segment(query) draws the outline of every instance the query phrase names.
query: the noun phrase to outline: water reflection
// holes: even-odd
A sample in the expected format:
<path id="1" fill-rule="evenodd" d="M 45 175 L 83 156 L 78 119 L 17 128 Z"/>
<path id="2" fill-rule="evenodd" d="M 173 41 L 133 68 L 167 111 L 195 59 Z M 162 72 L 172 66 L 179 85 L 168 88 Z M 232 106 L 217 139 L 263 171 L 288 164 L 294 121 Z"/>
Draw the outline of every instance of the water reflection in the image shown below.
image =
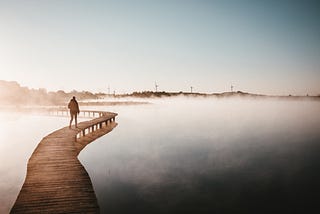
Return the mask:
<path id="1" fill-rule="evenodd" d="M 119 113 L 117 129 L 90 145 L 79 156 L 90 175 L 103 213 L 214 213 L 279 213 L 297 211 L 315 205 L 314 192 L 319 190 L 319 171 L 320 134 L 317 129 L 320 125 L 320 102 L 265 100 L 245 100 L 237 99 L 205 100 L 173 99 L 159 102 L 153 105 L 123 107 L 114 107 L 108 109 Z"/>

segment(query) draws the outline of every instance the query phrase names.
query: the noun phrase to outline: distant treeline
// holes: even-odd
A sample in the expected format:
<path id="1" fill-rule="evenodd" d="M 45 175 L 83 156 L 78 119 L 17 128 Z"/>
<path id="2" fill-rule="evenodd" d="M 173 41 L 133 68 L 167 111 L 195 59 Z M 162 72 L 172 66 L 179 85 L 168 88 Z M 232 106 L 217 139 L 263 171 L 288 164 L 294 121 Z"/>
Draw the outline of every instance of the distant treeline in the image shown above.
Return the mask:
<path id="1" fill-rule="evenodd" d="M 214 97 L 218 98 L 237 97 L 265 98 L 306 99 L 313 99 L 320 100 L 320 95 L 316 96 L 294 96 L 290 95 L 286 96 L 271 96 L 255 94 L 248 93 L 240 91 L 234 92 L 214 93 L 210 94 L 204 93 L 176 92 L 164 92 L 166 91 L 158 92 L 150 91 L 134 92 L 130 94 L 116 94 L 110 95 L 103 93 L 93 93 L 86 91 L 79 92 L 77 91 L 66 92 L 62 90 L 59 90 L 55 92 L 47 92 L 47 90 L 42 88 L 38 89 L 29 89 L 28 87 L 24 87 L 20 86 L 18 82 L 0 80 L 0 105 L 65 105 L 73 97 L 71 96 L 76 96 L 78 100 L 99 99 L 107 97 L 115 97 L 119 98 L 124 97 L 149 98 L 175 97 L 179 96 L 188 97 Z"/>
<path id="2" fill-rule="evenodd" d="M 320 95 L 316 96 L 296 96 L 292 95 L 282 96 L 272 96 L 259 94 L 255 94 L 239 91 L 232 92 L 214 93 L 199 93 L 181 92 L 183 91 L 177 92 L 167 92 L 163 91 L 159 92 L 149 91 L 144 91 L 140 92 L 134 92 L 131 94 L 127 94 L 115 95 L 118 97 L 129 97 L 148 98 L 152 98 L 173 97 L 181 96 L 186 97 L 199 97 L 208 98 L 212 97 L 219 98 L 238 97 L 259 98 L 266 98 L 297 99 L 315 99 L 319 100 L 320 99 Z"/>
<path id="3" fill-rule="evenodd" d="M 236 92 L 232 92 L 216 93 L 211 94 L 203 93 L 199 93 L 181 92 L 183 91 L 177 92 L 164 92 L 166 91 L 158 92 L 148 91 L 145 91 L 141 92 L 133 92 L 132 94 L 128 94 L 128 96 L 130 96 L 142 98 L 162 97 L 173 97 L 178 96 L 197 97 L 205 97 L 220 96 L 222 97 L 235 95 L 244 96 L 249 95 L 249 96 L 254 94 L 245 93 L 240 91 Z M 254 95 L 257 96 L 264 96 L 262 95 Z"/>
<path id="4" fill-rule="evenodd" d="M 30 89 L 27 87 L 22 87 L 19 83 L 12 81 L 8 81 L 0 80 L 0 104 L 3 105 L 63 105 L 70 100 L 72 96 L 76 96 L 79 100 L 86 99 L 97 99 L 104 95 L 100 93 L 96 94 L 86 91 L 79 92 L 77 91 L 65 92 L 61 90 L 54 92 L 47 92 L 47 90 L 42 88 L 38 89 Z"/>

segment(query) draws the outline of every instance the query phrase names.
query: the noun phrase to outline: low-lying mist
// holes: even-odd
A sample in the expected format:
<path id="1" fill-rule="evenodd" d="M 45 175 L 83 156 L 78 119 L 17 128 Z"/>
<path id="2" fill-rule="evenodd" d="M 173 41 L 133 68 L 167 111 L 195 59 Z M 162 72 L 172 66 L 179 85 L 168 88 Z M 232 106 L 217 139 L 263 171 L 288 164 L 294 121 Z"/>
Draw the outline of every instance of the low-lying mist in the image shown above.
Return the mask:
<path id="1" fill-rule="evenodd" d="M 126 98 L 101 101 L 102 102 L 134 102 L 134 105 L 115 105 L 79 106 L 83 110 L 91 109 L 118 112 L 118 125 L 112 132 L 89 145 L 81 153 L 79 158 L 86 168 L 92 180 L 101 209 L 101 213 L 278 213 L 304 212 L 318 203 L 316 195 L 319 190 L 320 168 L 320 132 L 320 101 L 292 100 L 268 98 L 193 98 L 177 97 L 171 98 L 138 99 Z M 69 118 L 47 116 L 23 109 L 15 108 L 19 112 L 12 112 L 8 106 L 0 114 L 0 161 L 0 196 L 1 200 L 0 213 L 8 213 L 24 181 L 27 162 L 34 149 L 43 137 L 55 130 L 68 125 Z"/>
<path id="2" fill-rule="evenodd" d="M 320 161 L 318 155 L 320 151 L 320 134 L 318 130 L 320 126 L 320 102 L 312 101 L 265 99 L 249 99 L 233 98 L 223 99 L 175 98 L 173 99 L 155 99 L 151 105 L 96 107 L 102 109 L 119 113 L 117 119 L 118 127 L 106 136 L 89 145 L 80 155 L 80 159 L 90 174 L 96 191 L 102 212 L 121 213 L 141 212 L 146 213 L 215 213 L 280 213 L 303 210 L 305 206 L 315 205 L 314 191 L 320 190 L 318 181 L 320 177 Z"/>

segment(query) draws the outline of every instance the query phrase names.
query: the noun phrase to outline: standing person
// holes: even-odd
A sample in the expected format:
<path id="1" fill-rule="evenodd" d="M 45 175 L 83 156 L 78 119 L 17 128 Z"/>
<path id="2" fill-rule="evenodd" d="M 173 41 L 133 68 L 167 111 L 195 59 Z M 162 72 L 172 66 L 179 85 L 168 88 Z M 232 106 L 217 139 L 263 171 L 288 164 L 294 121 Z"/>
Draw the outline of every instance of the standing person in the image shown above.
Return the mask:
<path id="1" fill-rule="evenodd" d="M 73 97 L 70 101 L 68 105 L 69 110 L 70 108 L 70 112 L 71 120 L 70 118 L 69 128 L 71 128 L 71 123 L 72 125 L 73 118 L 75 118 L 75 126 L 77 129 L 77 116 L 80 112 L 78 102 L 77 103 L 76 99 L 74 95 Z"/>

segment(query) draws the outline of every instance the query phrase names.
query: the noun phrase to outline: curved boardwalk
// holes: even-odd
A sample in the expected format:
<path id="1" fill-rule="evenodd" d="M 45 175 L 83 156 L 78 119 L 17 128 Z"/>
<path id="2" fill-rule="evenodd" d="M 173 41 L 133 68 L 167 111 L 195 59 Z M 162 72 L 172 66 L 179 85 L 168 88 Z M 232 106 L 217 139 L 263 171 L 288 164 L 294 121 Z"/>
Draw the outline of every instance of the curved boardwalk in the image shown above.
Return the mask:
<path id="1" fill-rule="evenodd" d="M 99 206 L 92 185 L 89 175 L 81 164 L 77 157 L 80 151 L 89 143 L 101 136 L 109 132 L 117 125 L 114 121 L 117 114 L 113 113 L 104 113 L 99 115 L 100 117 L 92 120 L 83 122 L 78 124 L 78 129 L 74 128 L 70 129 L 66 127 L 56 131 L 43 138 L 33 153 L 28 163 L 26 179 L 14 205 L 11 210 L 11 213 L 99 213 Z"/>

